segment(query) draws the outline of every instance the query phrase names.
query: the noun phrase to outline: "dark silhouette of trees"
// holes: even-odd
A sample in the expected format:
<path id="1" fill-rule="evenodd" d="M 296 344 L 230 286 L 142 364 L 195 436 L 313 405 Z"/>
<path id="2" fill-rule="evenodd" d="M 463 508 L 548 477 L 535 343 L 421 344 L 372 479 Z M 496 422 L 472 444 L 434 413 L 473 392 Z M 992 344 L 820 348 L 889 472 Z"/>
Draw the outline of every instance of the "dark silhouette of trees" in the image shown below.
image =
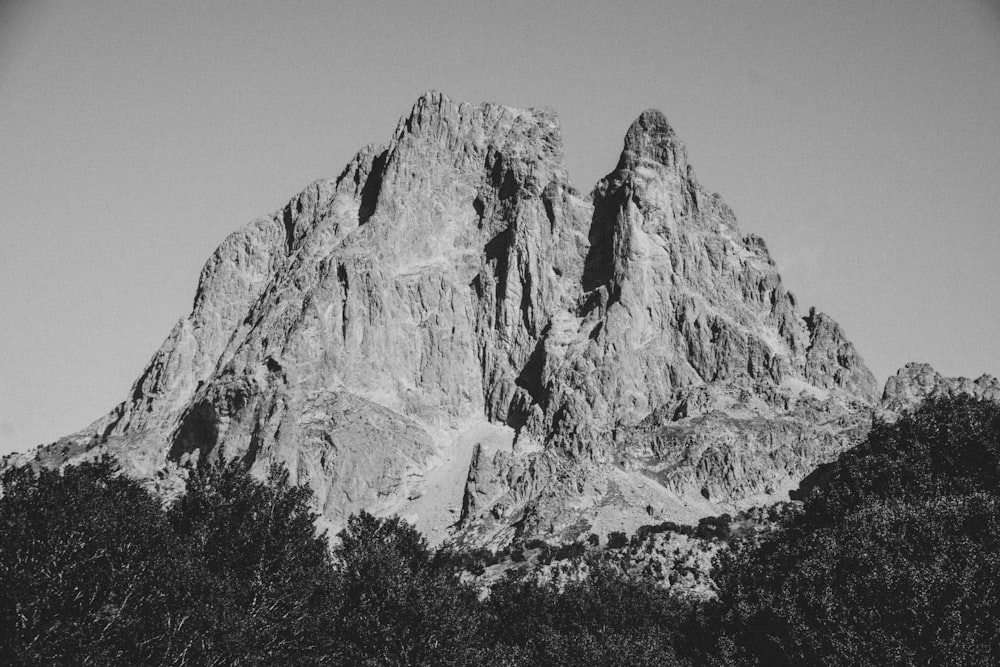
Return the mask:
<path id="1" fill-rule="evenodd" d="M 191 612 L 202 628 L 200 641 L 191 648 L 192 654 L 207 662 L 215 660 L 223 664 L 305 664 L 319 661 L 331 649 L 323 640 L 323 631 L 337 606 L 337 592 L 330 576 L 331 561 L 326 535 L 316 535 L 315 514 L 309 509 L 310 491 L 307 486 L 291 486 L 287 470 L 273 465 L 264 484 L 250 476 L 241 461 L 200 466 L 189 474 L 186 491 L 167 511 L 167 517 L 177 537 L 185 542 L 200 574 L 197 603 Z"/>
<path id="2" fill-rule="evenodd" d="M 1000 404 L 960 397 L 936 399 L 893 424 L 877 424 L 864 444 L 843 455 L 800 510 L 785 506 L 755 513 L 768 530 L 749 530 L 726 515 L 705 519 L 696 527 L 664 523 L 637 530 L 636 541 L 667 531 L 727 542 L 714 569 L 720 595 L 714 602 L 684 598 L 615 570 L 595 539 L 559 546 L 532 539 L 508 552 L 515 572 L 494 582 L 488 596 L 465 581 L 508 553 L 431 547 L 415 528 L 397 517 L 352 516 L 332 543 L 315 529 L 309 489 L 290 484 L 288 473 L 277 466 L 260 482 L 238 461 L 190 469 L 185 493 L 167 507 L 105 459 L 56 471 L 9 470 L 0 481 L 0 661 L 13 665 L 87 664 L 92 665 L 768 665 L 997 664 L 1000 660 L 1000 430 Z M 588 577 L 558 586 L 532 574 L 529 568 L 563 558 L 577 559 Z M 606 549 L 628 547 L 625 533 L 611 533 Z"/>
<path id="3" fill-rule="evenodd" d="M 996 664 L 1000 659 L 1000 527 L 1000 405 L 967 397 L 935 399 L 894 424 L 877 424 L 864 444 L 842 456 L 828 483 L 807 500 L 803 513 L 789 517 L 786 527 L 755 546 L 747 544 L 724 557 L 716 574 L 721 588 L 720 607 L 727 634 L 721 643 L 735 662 L 772 665 L 813 664 L 845 665 L 882 664 Z"/>
<path id="4" fill-rule="evenodd" d="M 185 625 L 197 594 L 196 574 L 192 573 L 186 545 L 173 534 L 159 503 L 134 481 L 116 474 L 114 464 L 105 459 L 65 469 L 64 473 L 23 469 L 7 471 L 3 478 L 3 496 L 0 500 L 0 653 L 8 664 L 72 664 L 86 661 L 105 665 L 148 664 L 184 646 L 187 633 Z"/>
<path id="5" fill-rule="evenodd" d="M 13 664 L 302 664 L 318 656 L 321 620 L 335 607 L 326 538 L 315 535 L 307 488 L 289 486 L 285 472 L 274 469 L 267 485 L 250 478 L 238 463 L 192 470 L 186 494 L 168 510 L 136 482 L 119 473 L 110 459 L 68 467 L 64 472 L 15 470 L 4 474 L 0 516 L 0 653 Z"/>
<path id="6" fill-rule="evenodd" d="M 589 560 L 590 574 L 585 580 L 569 584 L 563 589 L 528 578 L 509 578 L 494 586 L 484 606 L 484 620 L 480 645 L 485 647 L 482 664 L 502 664 L 501 656 L 516 665 L 682 665 L 673 648 L 689 613 L 689 604 L 646 582 L 626 578 L 594 558 Z"/>
<path id="7" fill-rule="evenodd" d="M 336 584 L 341 594 L 341 604 L 330 631 L 336 634 L 340 642 L 338 654 L 341 665 L 385 665 L 402 664 L 435 665 L 468 664 L 477 627 L 475 590 L 459 582 L 458 560 L 451 553 L 434 553 L 418 531 L 398 517 L 378 518 L 363 511 L 350 517 L 347 525 L 339 534 L 339 543 L 334 550 Z"/>

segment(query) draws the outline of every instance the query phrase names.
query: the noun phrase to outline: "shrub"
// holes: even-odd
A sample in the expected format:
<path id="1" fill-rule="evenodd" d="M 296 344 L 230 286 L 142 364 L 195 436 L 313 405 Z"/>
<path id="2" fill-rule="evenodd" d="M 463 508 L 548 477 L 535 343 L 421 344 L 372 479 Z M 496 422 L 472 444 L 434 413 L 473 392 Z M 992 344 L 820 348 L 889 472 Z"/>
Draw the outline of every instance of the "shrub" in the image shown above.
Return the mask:
<path id="1" fill-rule="evenodd" d="M 719 516 L 702 518 L 694 532 L 694 536 L 706 540 L 713 540 L 711 539 L 723 540 L 728 539 L 731 533 L 731 523 L 732 519 L 729 514 L 724 514 Z"/>
<path id="2" fill-rule="evenodd" d="M 629 542 L 628 538 L 624 532 L 614 531 L 608 535 L 607 546 L 610 549 L 619 549 L 628 546 Z"/>
<path id="3" fill-rule="evenodd" d="M 583 543 L 576 542 L 572 542 L 560 546 L 554 553 L 552 556 L 552 560 L 566 560 L 583 556 L 585 552 L 585 548 Z"/>

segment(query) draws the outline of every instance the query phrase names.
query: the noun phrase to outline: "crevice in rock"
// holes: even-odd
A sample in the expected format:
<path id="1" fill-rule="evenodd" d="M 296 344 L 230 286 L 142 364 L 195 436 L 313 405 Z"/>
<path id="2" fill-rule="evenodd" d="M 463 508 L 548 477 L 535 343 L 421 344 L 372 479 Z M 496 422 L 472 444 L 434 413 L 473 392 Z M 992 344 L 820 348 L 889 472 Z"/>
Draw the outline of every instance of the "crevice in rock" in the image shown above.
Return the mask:
<path id="1" fill-rule="evenodd" d="M 618 298 L 614 284 L 615 259 L 615 235 L 621 208 L 620 194 L 595 193 L 594 210 L 588 235 L 589 247 L 585 260 L 581 282 L 584 291 L 589 292 L 604 286 L 608 287 L 609 298 L 605 306 L 609 306 Z"/>
<path id="2" fill-rule="evenodd" d="M 530 270 L 525 267 L 521 287 L 521 293 L 520 308 L 523 324 L 528 334 L 533 336 L 535 333 L 535 328 L 532 313 L 532 278 Z"/>
<path id="3" fill-rule="evenodd" d="M 291 254 L 293 249 L 294 242 L 295 220 L 291 208 L 291 202 L 283 208 L 283 222 L 285 233 L 285 248 L 286 254 Z"/>
<path id="4" fill-rule="evenodd" d="M 198 451 L 200 461 L 217 445 L 219 433 L 219 419 L 214 405 L 206 400 L 202 400 L 191 407 L 182 419 L 173 439 L 168 458 L 174 461 L 179 461 L 183 455 Z"/>
<path id="5" fill-rule="evenodd" d="M 341 308 L 341 327 L 342 339 L 346 348 L 347 336 L 347 313 L 349 290 L 349 280 L 346 267 L 343 263 L 338 263 L 337 272 L 337 279 L 341 286 L 342 293 Z"/>
<path id="6" fill-rule="evenodd" d="M 543 373 L 545 361 L 545 348 L 544 343 L 552 325 L 547 325 L 543 330 L 534 348 L 514 383 L 528 392 L 534 403 L 544 407 L 545 395 L 543 384 Z"/>
<path id="7" fill-rule="evenodd" d="M 493 160 L 490 169 L 490 179 L 493 186 L 496 190 L 498 199 L 503 200 L 515 197 L 519 189 L 519 184 L 513 171 L 507 167 L 503 154 L 499 152 L 492 153 Z M 486 159 L 489 163 L 490 156 Z"/>
<path id="8" fill-rule="evenodd" d="M 262 420 L 258 418 L 254 422 L 254 427 L 250 439 L 248 448 L 246 453 L 243 457 L 243 463 L 248 467 L 253 465 L 257 458 L 262 447 L 263 439 L 261 434 L 262 426 Z"/>
<path id="9" fill-rule="evenodd" d="M 510 244 L 511 230 L 509 227 L 495 235 L 492 239 L 485 244 L 484 249 L 485 258 L 487 262 L 493 261 L 506 260 L 506 251 Z M 499 263 L 497 273 L 499 273 Z"/>
<path id="10" fill-rule="evenodd" d="M 509 267 L 509 260 L 508 253 L 512 231 L 509 227 L 496 235 L 484 245 L 484 253 L 486 261 L 495 263 L 493 270 L 496 279 L 494 289 L 495 324 L 502 323 L 503 303 L 506 292 Z"/>
<path id="11" fill-rule="evenodd" d="M 550 182 L 544 190 L 541 197 L 543 205 L 550 227 L 550 233 L 554 233 L 556 220 L 555 211 L 555 199 L 558 195 L 558 187 L 555 182 Z"/>
<path id="12" fill-rule="evenodd" d="M 359 225 L 365 224 L 374 215 L 387 161 L 388 151 L 382 151 L 373 161 L 361 193 L 361 200 L 358 212 L 358 219 Z"/>
<path id="13" fill-rule="evenodd" d="M 120 403 L 112 410 L 111 414 L 113 417 L 108 424 L 103 430 L 99 436 L 102 442 L 106 442 L 111 433 L 120 422 L 125 412 L 125 403 Z M 141 396 L 137 397 L 133 394 L 133 402 L 137 401 Z"/>

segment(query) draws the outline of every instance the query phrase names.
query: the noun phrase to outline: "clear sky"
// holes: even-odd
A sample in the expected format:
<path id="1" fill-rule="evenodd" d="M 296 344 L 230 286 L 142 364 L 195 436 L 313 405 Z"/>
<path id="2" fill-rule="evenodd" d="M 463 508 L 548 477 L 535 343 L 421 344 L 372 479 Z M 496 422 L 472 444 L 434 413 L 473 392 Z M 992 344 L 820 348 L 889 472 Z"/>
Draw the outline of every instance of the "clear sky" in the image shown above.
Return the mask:
<path id="1" fill-rule="evenodd" d="M 701 182 L 732 205 L 744 230 L 765 237 L 788 288 L 841 323 L 881 382 L 908 360 L 927 361 L 948 375 L 1000 374 L 1000 7 L 995 0 L 840 2 L 497 2 L 32 2 L 0 3 L 0 454 L 77 431 L 119 402 L 176 320 L 189 310 L 200 267 L 227 232 L 278 208 L 313 179 L 335 176 L 362 144 L 387 141 L 399 118 L 425 89 L 440 89 L 455 100 L 554 107 L 561 117 L 568 165 L 575 185 L 584 192 L 615 165 L 628 124 L 646 107 L 661 108 L 684 141 Z"/>

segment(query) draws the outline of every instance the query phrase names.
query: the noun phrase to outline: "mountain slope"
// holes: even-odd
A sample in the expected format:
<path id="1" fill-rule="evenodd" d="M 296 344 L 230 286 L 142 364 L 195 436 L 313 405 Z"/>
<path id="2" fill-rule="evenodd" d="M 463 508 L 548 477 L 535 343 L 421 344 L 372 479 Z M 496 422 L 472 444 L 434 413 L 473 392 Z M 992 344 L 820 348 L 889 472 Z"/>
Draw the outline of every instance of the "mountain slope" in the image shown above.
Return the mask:
<path id="1" fill-rule="evenodd" d="M 335 180 L 316 181 L 274 215 L 259 219 L 225 239 L 203 268 L 191 313 L 179 321 L 119 407 L 83 431 L 35 452 L 37 463 L 50 466 L 107 451 L 121 458 L 129 471 L 168 493 L 178 483 L 180 466 L 198 459 L 241 457 L 262 473 L 272 460 L 286 464 L 296 481 L 311 483 L 321 515 L 334 526 L 359 509 L 406 514 L 434 538 L 455 530 L 475 541 L 506 541 L 515 530 L 531 533 L 605 531 L 636 524 L 652 515 L 683 520 L 779 495 L 862 436 L 877 398 L 875 380 L 838 325 L 823 313 L 802 314 L 759 237 L 742 234 L 729 207 L 698 184 L 683 145 L 660 112 L 647 110 L 629 127 L 617 166 L 585 197 L 573 189 L 564 166 L 558 119 L 551 110 L 458 104 L 439 93 L 427 93 L 399 123 L 388 145 L 364 147 Z"/>

